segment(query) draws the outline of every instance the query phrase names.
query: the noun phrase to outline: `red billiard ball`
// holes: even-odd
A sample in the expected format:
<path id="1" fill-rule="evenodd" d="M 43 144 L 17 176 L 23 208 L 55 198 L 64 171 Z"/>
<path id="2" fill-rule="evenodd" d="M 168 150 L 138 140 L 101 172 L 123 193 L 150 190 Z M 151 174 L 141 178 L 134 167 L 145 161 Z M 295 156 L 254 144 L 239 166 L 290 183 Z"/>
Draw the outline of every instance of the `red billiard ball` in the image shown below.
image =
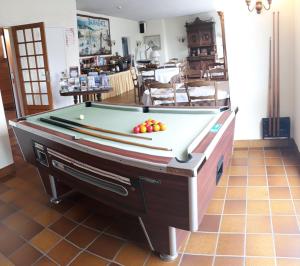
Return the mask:
<path id="1" fill-rule="evenodd" d="M 147 132 L 149 133 L 153 132 L 153 126 L 149 125 L 145 128 L 147 128 Z"/>
<path id="2" fill-rule="evenodd" d="M 133 132 L 136 134 L 140 133 L 140 126 L 136 126 L 135 128 L 134 126 Z"/>

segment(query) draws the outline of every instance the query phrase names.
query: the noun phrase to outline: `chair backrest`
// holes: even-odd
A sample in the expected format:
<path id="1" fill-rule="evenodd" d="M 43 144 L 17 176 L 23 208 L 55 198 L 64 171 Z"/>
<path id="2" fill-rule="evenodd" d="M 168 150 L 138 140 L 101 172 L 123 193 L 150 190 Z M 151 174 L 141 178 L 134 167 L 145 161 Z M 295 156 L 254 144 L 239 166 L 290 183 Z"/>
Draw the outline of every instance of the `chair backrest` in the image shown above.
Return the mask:
<path id="1" fill-rule="evenodd" d="M 214 101 L 214 105 L 217 106 L 218 94 L 218 89 L 217 89 L 214 81 L 197 80 L 195 81 L 189 81 L 185 83 L 186 92 L 188 97 L 189 104 L 192 105 L 190 106 L 195 105 L 200 102 L 200 103 L 204 101 Z"/>
<path id="2" fill-rule="evenodd" d="M 154 82 L 146 84 L 146 87 L 149 91 L 150 98 L 153 105 L 176 105 L 176 92 L 175 85 L 173 84 L 167 83 Z"/>
<path id="3" fill-rule="evenodd" d="M 216 68 L 212 68 L 208 70 L 208 76 L 209 80 L 226 80 L 226 72 L 227 70 L 221 67 L 214 67 Z"/>
<path id="4" fill-rule="evenodd" d="M 134 67 L 130 67 L 130 71 L 132 79 L 134 86 L 138 86 L 138 76 L 136 72 L 136 69 Z"/>
<path id="5" fill-rule="evenodd" d="M 189 69 L 187 69 L 181 73 L 182 78 L 186 81 L 190 80 L 195 79 L 199 80 L 203 78 L 203 71 L 201 70 Z"/>

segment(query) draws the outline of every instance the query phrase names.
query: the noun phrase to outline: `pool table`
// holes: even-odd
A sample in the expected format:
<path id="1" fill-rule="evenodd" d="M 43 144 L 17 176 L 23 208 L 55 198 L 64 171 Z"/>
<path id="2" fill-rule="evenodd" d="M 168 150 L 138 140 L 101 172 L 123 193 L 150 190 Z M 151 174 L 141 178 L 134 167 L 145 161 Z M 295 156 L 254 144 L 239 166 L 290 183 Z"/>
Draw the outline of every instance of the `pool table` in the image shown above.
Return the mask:
<path id="1" fill-rule="evenodd" d="M 232 151 L 235 119 L 236 111 L 209 108 L 177 107 L 154 107 L 124 106 L 90 102 L 84 103 L 26 117 L 10 122 L 26 161 L 36 166 L 40 175 L 46 191 L 50 196 L 52 202 L 58 203 L 71 192 L 78 191 L 104 204 L 137 217 L 151 250 L 158 252 L 163 260 L 175 260 L 179 248 L 189 231 L 197 231 L 219 179 L 229 162 Z M 133 135 L 133 127 L 150 118 L 167 124 L 167 130 L 163 131 Z M 98 128 L 115 131 L 124 135 L 117 135 L 110 132 L 99 132 Z M 48 123 L 54 117 L 62 120 Z M 149 138 L 141 139 L 140 136 Z"/>

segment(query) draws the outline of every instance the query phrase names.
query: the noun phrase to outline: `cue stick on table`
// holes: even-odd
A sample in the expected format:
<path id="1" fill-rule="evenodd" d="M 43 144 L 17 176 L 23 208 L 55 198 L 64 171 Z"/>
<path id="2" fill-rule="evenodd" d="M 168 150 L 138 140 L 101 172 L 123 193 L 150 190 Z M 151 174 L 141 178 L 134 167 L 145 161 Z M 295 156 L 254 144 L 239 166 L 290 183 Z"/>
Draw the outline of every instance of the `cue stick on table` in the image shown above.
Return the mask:
<path id="1" fill-rule="evenodd" d="M 138 136 L 121 132 L 110 130 L 105 129 L 92 126 L 76 122 L 66 119 L 54 116 L 50 116 L 50 119 L 62 122 L 75 126 L 80 127 L 97 131 L 102 132 L 118 135 L 134 138 L 149 140 L 152 140 L 152 138 L 148 137 Z"/>
<path id="2" fill-rule="evenodd" d="M 71 126 L 52 120 L 44 118 L 40 118 L 40 121 L 50 124 L 73 131 L 91 136 L 103 139 L 121 143 L 130 145 L 142 147 L 151 149 L 167 151 L 172 151 L 172 149 L 163 147 L 152 146 L 144 144 L 128 141 L 116 138 L 105 136 L 104 135 L 91 132 L 78 128 Z"/>

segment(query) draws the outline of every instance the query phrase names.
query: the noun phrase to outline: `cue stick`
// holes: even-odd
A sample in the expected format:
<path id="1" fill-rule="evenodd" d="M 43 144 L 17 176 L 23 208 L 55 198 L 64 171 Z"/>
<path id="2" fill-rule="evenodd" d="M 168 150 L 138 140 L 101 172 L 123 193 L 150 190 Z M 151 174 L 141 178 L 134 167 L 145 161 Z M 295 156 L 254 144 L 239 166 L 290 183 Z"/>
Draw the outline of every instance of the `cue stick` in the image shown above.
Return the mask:
<path id="1" fill-rule="evenodd" d="M 280 49 L 280 34 L 279 23 L 280 25 L 279 16 L 279 12 L 277 12 L 277 136 L 281 135 L 280 134 Z"/>
<path id="2" fill-rule="evenodd" d="M 276 124 L 275 126 L 276 120 L 275 116 L 276 112 L 276 91 L 276 60 L 275 51 L 276 47 L 275 40 L 275 12 L 273 12 L 273 51 L 272 55 L 273 59 L 273 78 L 272 76 L 273 89 L 272 87 L 273 93 L 272 102 L 273 106 L 272 121 L 272 136 L 274 137 L 276 133 Z"/>
<path id="3" fill-rule="evenodd" d="M 269 115 L 268 123 L 269 127 L 268 132 L 269 130 L 269 135 L 271 134 L 272 124 L 271 118 L 272 116 L 272 106 L 271 108 L 272 102 L 271 104 L 272 98 L 272 63 L 272 39 L 270 36 L 269 45 L 269 72 L 268 89 L 269 93 L 268 98 L 269 102 L 268 103 L 268 117 Z"/>
<path id="4" fill-rule="evenodd" d="M 79 127 L 90 129 L 101 132 L 110 133 L 112 134 L 124 136 L 134 138 L 149 140 L 151 140 L 153 139 L 149 137 L 137 136 L 132 134 L 128 134 L 121 132 L 110 130 L 105 129 L 92 126 L 80 123 L 54 116 L 50 116 L 50 119 L 62 122 L 73 125 Z"/>
<path id="5" fill-rule="evenodd" d="M 43 122 L 57 126 L 63 128 L 80 133 L 95 137 L 103 139 L 121 143 L 130 145 L 142 147 L 151 149 L 167 151 L 172 151 L 172 149 L 163 147 L 152 146 L 144 144 L 128 141 L 116 138 L 110 137 L 104 135 L 91 132 L 78 128 L 64 124 L 63 123 L 48 119 L 44 118 L 40 118 L 39 120 Z"/>

